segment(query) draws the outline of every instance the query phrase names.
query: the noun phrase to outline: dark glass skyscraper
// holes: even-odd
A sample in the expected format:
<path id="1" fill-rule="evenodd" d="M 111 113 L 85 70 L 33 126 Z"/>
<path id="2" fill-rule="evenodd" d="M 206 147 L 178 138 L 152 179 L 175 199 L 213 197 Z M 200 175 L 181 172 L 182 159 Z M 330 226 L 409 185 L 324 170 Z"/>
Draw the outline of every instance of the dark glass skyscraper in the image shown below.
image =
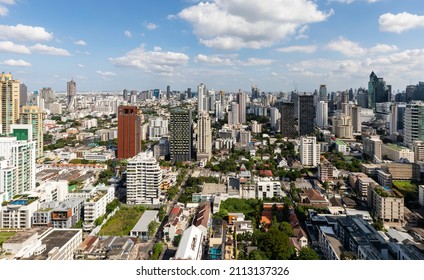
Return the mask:
<path id="1" fill-rule="evenodd" d="M 280 127 L 281 125 L 281 131 L 282 137 L 286 137 L 292 139 L 297 137 L 296 125 L 295 116 L 295 107 L 293 102 L 281 102 L 279 106 L 279 108 L 281 116 Z"/>
<path id="2" fill-rule="evenodd" d="M 175 109 L 175 110 L 171 112 L 169 128 L 170 136 L 170 151 L 171 161 L 177 162 L 178 161 L 184 162 L 185 161 L 190 161 L 192 157 L 192 145 L 193 141 L 192 136 L 193 135 L 192 128 L 192 111 L 190 110 Z"/>
<path id="3" fill-rule="evenodd" d="M 374 109 L 376 109 L 376 103 L 390 102 L 391 98 L 391 87 L 390 85 L 386 85 L 386 82 L 382 79 L 384 78 L 378 78 L 376 74 L 373 71 L 370 75 L 370 79 L 368 85 L 368 107 Z"/>
<path id="4" fill-rule="evenodd" d="M 298 97 L 299 107 L 298 105 L 299 111 L 299 135 L 301 136 L 308 135 L 314 132 L 314 120 L 315 116 L 314 97 L 311 95 L 299 95 Z"/>

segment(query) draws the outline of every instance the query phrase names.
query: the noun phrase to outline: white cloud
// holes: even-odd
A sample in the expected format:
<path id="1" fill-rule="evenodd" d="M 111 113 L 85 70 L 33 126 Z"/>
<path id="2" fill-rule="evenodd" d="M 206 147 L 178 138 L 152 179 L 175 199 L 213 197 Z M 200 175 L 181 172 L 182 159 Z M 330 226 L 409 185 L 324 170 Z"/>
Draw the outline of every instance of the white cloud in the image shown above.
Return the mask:
<path id="1" fill-rule="evenodd" d="M 338 40 L 332 41 L 328 44 L 327 43 L 326 49 L 339 52 L 349 57 L 361 56 L 366 54 L 367 50 L 359 46 L 360 45 L 356 42 L 351 41 L 346 39 L 342 37 L 341 36 Z"/>
<path id="2" fill-rule="evenodd" d="M 0 6 L 0 16 L 7 16 L 9 11 L 6 7 L 2 6 Z"/>
<path id="3" fill-rule="evenodd" d="M 4 42 L 0 42 L 0 53 L 10 53 L 27 54 L 31 54 L 31 52 L 27 47 L 23 45 L 19 45 L 9 41 L 2 41 Z"/>
<path id="4" fill-rule="evenodd" d="M 77 40 L 79 41 L 74 42 L 74 44 L 82 46 L 85 46 L 86 44 L 86 42 L 82 40 Z"/>
<path id="5" fill-rule="evenodd" d="M 85 68 L 85 65 L 81 64 L 78 64 L 78 67 L 81 68 Z"/>
<path id="6" fill-rule="evenodd" d="M 158 46 L 155 46 L 154 49 L 155 52 L 159 52 L 162 51 L 162 48 Z"/>
<path id="7" fill-rule="evenodd" d="M 309 39 L 309 36 L 305 33 L 309 31 L 310 27 L 308 25 L 304 25 L 306 26 L 301 27 L 298 32 L 298 35 L 294 38 L 298 40 L 305 39 Z"/>
<path id="8" fill-rule="evenodd" d="M 182 53 L 169 52 L 159 51 L 145 51 L 143 44 L 141 47 L 130 51 L 123 56 L 115 58 L 108 58 L 115 66 L 122 67 L 140 69 L 150 73 L 156 73 L 164 75 L 169 74 L 174 74 L 175 68 L 184 65 L 188 62 L 189 58 L 186 54 Z"/>
<path id="9" fill-rule="evenodd" d="M 0 0 L 0 4 L 1 3 L 9 5 L 14 5 L 16 3 L 15 0 Z"/>
<path id="10" fill-rule="evenodd" d="M 214 55 L 210 56 L 202 54 L 200 54 L 196 56 L 195 61 L 198 62 L 210 65 L 221 66 L 250 66 L 269 65 L 273 63 L 273 60 L 269 59 L 265 59 L 255 58 L 252 57 L 247 59 L 248 60 L 243 60 L 237 59 L 237 55 Z"/>
<path id="11" fill-rule="evenodd" d="M 29 67 L 32 65 L 28 62 L 20 59 L 18 60 L 11 59 L 3 61 L 3 65 L 19 67 Z"/>
<path id="12" fill-rule="evenodd" d="M 0 39 L 12 40 L 23 41 L 47 41 L 53 39 L 53 34 L 46 31 L 44 27 L 30 26 L 19 24 L 15 26 L 5 25 L 0 25 Z"/>
<path id="13" fill-rule="evenodd" d="M 306 24 L 324 21 L 333 14 L 333 10 L 326 12 L 320 11 L 315 1 L 307 0 L 300 0 L 296 1 L 288 0 L 270 0 L 266 1 L 248 0 L 214 0 L 210 2 L 203 2 L 185 9 L 178 14 L 179 17 L 191 23 L 193 27 L 194 34 L 198 37 L 200 42 L 208 47 L 220 49 L 231 49 L 252 48 L 257 49 L 270 46 L 296 33 L 297 29 L 301 28 Z"/>
<path id="14" fill-rule="evenodd" d="M 36 45 L 29 47 L 32 52 L 42 54 L 57 56 L 69 56 L 71 55 L 67 50 L 59 48 L 48 46 L 41 44 L 37 43 Z"/>
<path id="15" fill-rule="evenodd" d="M 278 48 L 277 51 L 285 53 L 297 52 L 306 53 L 312 53 L 316 52 L 317 48 L 317 46 L 315 45 L 297 45 L 295 46 L 291 46 L 282 48 Z"/>
<path id="16" fill-rule="evenodd" d="M 167 18 L 169 20 L 174 20 L 178 18 L 178 16 L 174 15 L 170 14 L 172 15 L 168 15 Z"/>
<path id="17" fill-rule="evenodd" d="M 380 31 L 397 33 L 401 33 L 408 30 L 416 28 L 424 27 L 424 16 L 420 16 L 415 14 L 411 14 L 406 12 L 396 14 L 388 13 L 383 14 L 379 18 Z"/>
<path id="18" fill-rule="evenodd" d="M 124 35 L 129 38 L 132 38 L 132 35 L 130 31 L 126 30 L 125 32 L 124 30 Z"/>
<path id="19" fill-rule="evenodd" d="M 153 30 L 158 28 L 158 26 L 156 24 L 152 23 L 145 23 L 145 27 L 149 30 Z"/>
<path id="20" fill-rule="evenodd" d="M 398 50 L 398 47 L 396 45 L 378 44 L 368 50 L 372 53 L 382 53 L 393 52 Z"/>
<path id="21" fill-rule="evenodd" d="M 95 72 L 101 76 L 106 77 L 116 76 L 116 73 L 108 71 L 104 72 L 99 70 Z"/>

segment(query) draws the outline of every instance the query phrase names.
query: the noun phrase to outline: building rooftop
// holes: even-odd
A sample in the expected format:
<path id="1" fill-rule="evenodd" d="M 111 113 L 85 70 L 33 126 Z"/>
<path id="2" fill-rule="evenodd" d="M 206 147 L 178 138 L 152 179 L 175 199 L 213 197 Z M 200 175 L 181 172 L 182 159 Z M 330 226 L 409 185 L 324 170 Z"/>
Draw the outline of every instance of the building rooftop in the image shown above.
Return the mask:
<path id="1" fill-rule="evenodd" d="M 149 225 L 151 221 L 155 220 L 159 212 L 160 211 L 154 210 L 146 210 L 142 215 L 132 230 L 132 231 L 143 232 L 148 232 L 148 225 Z"/>
<path id="2" fill-rule="evenodd" d="M 46 250 L 42 253 L 39 255 L 33 255 L 27 259 L 32 260 L 44 260 L 48 259 L 49 255 L 49 252 L 53 249 L 57 247 L 60 248 L 62 247 L 73 238 L 78 234 L 80 234 L 81 230 L 79 229 L 54 229 L 43 238 L 41 240 L 42 244 L 46 244 Z"/>

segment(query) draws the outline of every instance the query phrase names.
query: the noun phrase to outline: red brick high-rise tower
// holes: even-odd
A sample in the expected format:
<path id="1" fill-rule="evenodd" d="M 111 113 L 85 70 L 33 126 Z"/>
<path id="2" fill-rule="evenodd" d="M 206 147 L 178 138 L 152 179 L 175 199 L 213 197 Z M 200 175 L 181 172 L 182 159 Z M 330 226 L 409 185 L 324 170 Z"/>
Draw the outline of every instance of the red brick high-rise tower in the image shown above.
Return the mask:
<path id="1" fill-rule="evenodd" d="M 118 158 L 131 158 L 141 152 L 141 116 L 136 106 L 122 106 L 124 105 L 118 107 Z"/>

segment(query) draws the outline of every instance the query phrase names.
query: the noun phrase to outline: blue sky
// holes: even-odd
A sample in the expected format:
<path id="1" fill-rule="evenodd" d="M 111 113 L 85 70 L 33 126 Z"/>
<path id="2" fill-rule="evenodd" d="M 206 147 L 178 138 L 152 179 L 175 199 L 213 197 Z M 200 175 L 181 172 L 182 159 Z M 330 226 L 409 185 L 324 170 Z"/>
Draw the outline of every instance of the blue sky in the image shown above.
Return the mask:
<path id="1" fill-rule="evenodd" d="M 78 91 L 134 89 L 138 90 L 158 88 L 165 90 L 167 85 L 176 90 L 182 90 L 203 83 L 210 89 L 234 91 L 240 89 L 248 91 L 254 83 L 263 91 L 312 91 L 319 88 L 319 84 L 326 84 L 330 91 L 345 90 L 351 88 L 366 87 L 371 70 L 381 77 L 396 91 L 424 80 L 424 7 L 421 0 L 223 0 L 212 0 L 205 2 L 190 0 L 167 0 L 143 1 L 123 0 L 119 1 L 81 0 L 63 1 L 41 0 L 0 0 L 0 70 L 13 73 L 15 78 L 25 82 L 31 91 L 50 86 L 57 91 L 65 90 L 67 80 L 76 79 Z"/>

